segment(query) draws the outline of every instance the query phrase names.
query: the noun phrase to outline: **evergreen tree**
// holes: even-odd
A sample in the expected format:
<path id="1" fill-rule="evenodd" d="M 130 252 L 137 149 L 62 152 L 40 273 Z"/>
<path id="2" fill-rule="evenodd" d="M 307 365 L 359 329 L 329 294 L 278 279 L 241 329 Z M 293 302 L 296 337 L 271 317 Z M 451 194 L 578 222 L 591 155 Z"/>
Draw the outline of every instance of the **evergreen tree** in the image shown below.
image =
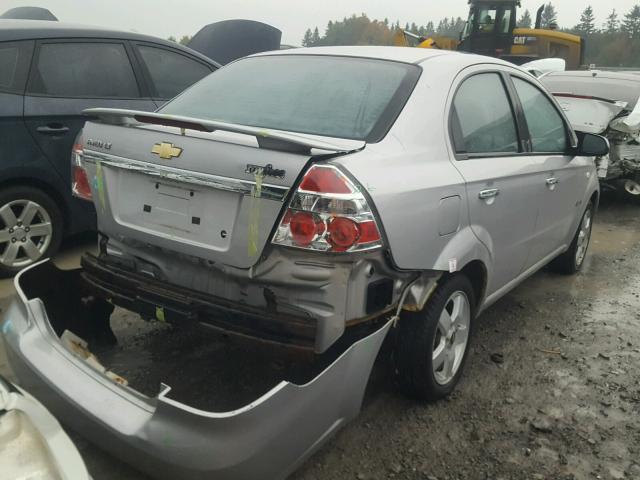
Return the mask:
<path id="1" fill-rule="evenodd" d="M 320 41 L 320 37 L 318 28 L 316 26 L 313 32 L 311 41 L 313 46 L 315 46 L 319 45 Z"/>
<path id="2" fill-rule="evenodd" d="M 611 14 L 607 17 L 607 21 L 604 25 L 604 32 L 610 34 L 617 33 L 619 29 L 619 22 L 618 15 L 615 9 L 613 9 Z"/>
<path id="3" fill-rule="evenodd" d="M 307 29 L 304 35 L 302 42 L 302 46 L 304 47 L 308 47 L 312 45 L 312 33 L 311 29 Z"/>
<path id="4" fill-rule="evenodd" d="M 545 5 L 542 15 L 541 28 L 548 28 L 556 23 L 557 26 L 557 12 L 555 8 L 551 2 Z"/>
<path id="5" fill-rule="evenodd" d="M 517 26 L 521 28 L 531 28 L 533 23 L 531 15 L 528 9 L 527 10 L 526 9 L 517 23 Z"/>
<path id="6" fill-rule="evenodd" d="M 188 35 L 183 35 L 179 41 L 179 43 L 182 45 L 188 45 L 192 38 L 192 37 Z"/>
<path id="7" fill-rule="evenodd" d="M 167 40 L 172 42 L 177 43 L 177 41 L 175 36 L 169 36 Z"/>
<path id="8" fill-rule="evenodd" d="M 431 35 L 435 33 L 435 27 L 433 22 L 431 21 L 429 21 L 425 27 L 425 31 L 427 35 Z"/>
<path id="9" fill-rule="evenodd" d="M 595 18 L 592 7 L 589 4 L 584 10 L 581 15 L 579 24 L 574 28 L 579 32 L 588 35 L 592 34 L 596 31 L 595 24 Z"/>
<path id="10" fill-rule="evenodd" d="M 622 24 L 621 30 L 626 34 L 633 39 L 637 39 L 640 38 L 640 5 L 635 5 L 630 12 L 625 15 L 625 18 Z"/>

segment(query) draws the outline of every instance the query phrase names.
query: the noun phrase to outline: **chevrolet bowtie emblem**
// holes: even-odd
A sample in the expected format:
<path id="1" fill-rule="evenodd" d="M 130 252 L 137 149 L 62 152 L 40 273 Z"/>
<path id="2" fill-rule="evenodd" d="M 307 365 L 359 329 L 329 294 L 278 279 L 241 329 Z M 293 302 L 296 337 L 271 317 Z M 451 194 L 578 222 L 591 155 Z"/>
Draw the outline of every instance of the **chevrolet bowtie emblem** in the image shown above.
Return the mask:
<path id="1" fill-rule="evenodd" d="M 157 143 L 152 147 L 151 153 L 157 154 L 160 158 L 165 159 L 171 159 L 177 157 L 179 157 L 182 152 L 182 148 L 176 147 L 170 143 L 163 142 L 161 143 Z"/>

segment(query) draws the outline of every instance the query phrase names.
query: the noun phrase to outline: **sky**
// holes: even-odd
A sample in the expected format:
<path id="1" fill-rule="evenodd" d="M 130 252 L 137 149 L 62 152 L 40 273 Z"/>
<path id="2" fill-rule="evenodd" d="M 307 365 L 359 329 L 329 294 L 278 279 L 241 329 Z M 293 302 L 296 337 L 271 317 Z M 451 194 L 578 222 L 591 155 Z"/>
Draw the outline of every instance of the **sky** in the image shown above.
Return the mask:
<path id="1" fill-rule="evenodd" d="M 395 21 L 423 24 L 430 20 L 437 21 L 445 16 L 466 17 L 468 10 L 467 0 L 325 0 L 321 1 L 299 0 L 68 0 L 0 0 L 0 13 L 15 6 L 38 6 L 47 8 L 62 21 L 95 25 L 123 30 L 131 30 L 164 38 L 171 36 L 193 35 L 205 24 L 227 19 L 242 18 L 267 22 L 283 31 L 283 43 L 299 45 L 306 29 L 318 26 L 321 34 L 329 20 L 334 20 L 355 14 L 365 13 L 371 18 Z M 580 13 L 588 3 L 583 0 L 552 0 L 559 14 L 559 25 L 568 28 L 578 23 Z M 622 14 L 626 13 L 636 4 L 640 4 L 640 0 L 595 0 L 591 2 L 598 24 L 602 24 L 613 8 Z M 533 16 L 544 0 L 522 0 L 523 11 L 528 8 Z"/>

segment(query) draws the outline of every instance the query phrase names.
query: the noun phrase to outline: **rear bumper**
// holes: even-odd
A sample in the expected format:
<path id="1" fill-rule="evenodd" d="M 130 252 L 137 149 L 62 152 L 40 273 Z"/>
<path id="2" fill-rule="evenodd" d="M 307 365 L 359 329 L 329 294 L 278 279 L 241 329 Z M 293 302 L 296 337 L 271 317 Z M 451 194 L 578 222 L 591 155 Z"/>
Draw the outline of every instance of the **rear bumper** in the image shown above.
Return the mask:
<path id="1" fill-rule="evenodd" d="M 129 388 L 116 384 L 64 348 L 49 320 L 46 303 L 36 295 L 40 291 L 65 291 L 61 286 L 74 271 L 62 272 L 46 261 L 26 269 L 17 276 L 15 282 L 18 296 L 5 314 L 2 329 L 10 363 L 22 386 L 29 390 L 61 420 L 106 450 L 157 478 L 220 479 L 285 478 L 339 428 L 358 413 L 372 366 L 383 340 L 391 326 L 390 322 L 368 336 L 352 344 L 308 384 L 298 385 L 283 381 L 261 397 L 239 409 L 227 412 L 210 412 L 196 409 L 169 398 L 170 388 L 166 386 L 156 398 L 149 398 Z"/>
<path id="2" fill-rule="evenodd" d="M 307 316 L 298 316 L 280 313 L 273 313 L 251 306 L 238 304 L 216 297 L 156 280 L 123 268 L 111 262 L 107 262 L 90 254 L 85 254 L 82 259 L 83 279 L 94 288 L 98 295 L 108 299 L 117 305 L 136 312 L 145 318 L 156 318 L 160 316 L 159 320 L 172 322 L 191 321 L 201 321 L 217 329 L 273 342 L 313 349 L 315 344 L 317 324 L 316 320 Z"/>

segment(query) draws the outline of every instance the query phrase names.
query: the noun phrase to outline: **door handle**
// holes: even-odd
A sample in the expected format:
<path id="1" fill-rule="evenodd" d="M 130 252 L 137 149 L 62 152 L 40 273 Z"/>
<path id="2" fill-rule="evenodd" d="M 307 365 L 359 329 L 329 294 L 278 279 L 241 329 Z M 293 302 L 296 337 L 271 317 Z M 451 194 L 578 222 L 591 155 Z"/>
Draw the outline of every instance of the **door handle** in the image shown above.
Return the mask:
<path id="1" fill-rule="evenodd" d="M 496 197 L 499 193 L 499 189 L 497 188 L 491 188 L 493 189 L 488 189 L 480 191 L 478 195 L 480 199 L 488 199 Z"/>
<path id="2" fill-rule="evenodd" d="M 69 127 L 62 125 L 48 125 L 44 126 L 40 126 L 36 128 L 37 132 L 42 134 L 49 135 L 63 135 L 69 132 Z"/>
<path id="3" fill-rule="evenodd" d="M 559 181 L 557 178 L 553 177 L 546 179 L 546 184 L 547 186 L 552 188 L 556 186 L 559 182 Z"/>

